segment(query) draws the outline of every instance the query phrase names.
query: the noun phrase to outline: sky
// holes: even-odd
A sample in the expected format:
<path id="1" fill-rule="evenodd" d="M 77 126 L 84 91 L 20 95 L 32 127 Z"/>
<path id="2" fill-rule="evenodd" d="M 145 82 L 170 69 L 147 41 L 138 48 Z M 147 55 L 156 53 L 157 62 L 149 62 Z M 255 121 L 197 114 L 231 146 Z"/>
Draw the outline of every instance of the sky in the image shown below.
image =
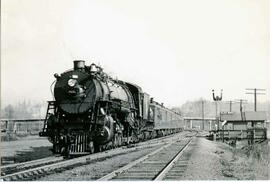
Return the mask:
<path id="1" fill-rule="evenodd" d="M 262 102 L 270 100 L 270 0 L 264 0 L 165 0 L 59 0 L 1 0 L 1 102 L 2 106 L 24 100 L 45 101 L 53 98 L 49 87 L 54 80 L 53 74 L 62 72 L 73 67 L 73 60 L 83 59 L 88 66 L 93 62 L 103 67 L 105 72 L 121 80 L 132 82 L 140 86 L 158 102 L 162 102 L 167 106 L 179 106 L 187 101 L 191 101 L 201 98 L 212 101 L 211 89 L 215 89 L 218 95 L 223 88 L 223 100 L 248 99 L 251 103 L 254 96 L 245 94 L 245 88 L 264 88 L 266 95 L 258 95 L 258 100 Z"/>

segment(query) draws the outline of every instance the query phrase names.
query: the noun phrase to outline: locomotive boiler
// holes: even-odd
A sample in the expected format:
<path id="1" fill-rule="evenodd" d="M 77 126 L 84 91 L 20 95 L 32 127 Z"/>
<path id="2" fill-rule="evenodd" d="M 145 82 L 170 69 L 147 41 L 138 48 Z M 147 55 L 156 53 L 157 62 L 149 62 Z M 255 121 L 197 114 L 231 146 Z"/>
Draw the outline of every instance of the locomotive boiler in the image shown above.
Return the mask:
<path id="1" fill-rule="evenodd" d="M 116 147 L 133 142 L 137 142 L 157 135 L 169 131 L 169 133 L 179 131 L 178 125 L 174 125 L 169 127 L 168 123 L 177 122 L 181 122 L 178 114 L 163 107 L 156 102 L 152 101 L 147 93 L 144 93 L 139 86 L 119 80 L 113 79 L 105 73 L 101 67 L 94 64 L 86 66 L 84 61 L 78 60 L 74 62 L 74 68 L 66 71 L 59 75 L 55 73 L 54 96 L 54 101 L 49 101 L 43 130 L 39 135 L 48 137 L 53 144 L 53 152 L 68 155 L 81 155 L 100 151 L 106 149 Z M 162 109 L 169 113 L 170 119 L 158 115 L 157 108 L 160 112 Z M 155 118 L 159 118 L 163 124 L 158 123 L 158 127 L 155 127 Z M 165 127 L 159 127 L 164 125 Z"/>

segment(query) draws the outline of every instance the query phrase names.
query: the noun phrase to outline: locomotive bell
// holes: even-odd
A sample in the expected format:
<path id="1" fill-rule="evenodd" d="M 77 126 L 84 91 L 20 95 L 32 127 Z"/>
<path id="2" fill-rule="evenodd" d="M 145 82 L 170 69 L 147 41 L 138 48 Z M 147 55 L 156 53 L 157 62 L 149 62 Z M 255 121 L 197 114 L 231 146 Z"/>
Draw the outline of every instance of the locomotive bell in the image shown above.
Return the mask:
<path id="1" fill-rule="evenodd" d="M 95 74 L 98 70 L 96 65 L 93 63 L 90 65 L 90 72 L 91 74 Z"/>
<path id="2" fill-rule="evenodd" d="M 75 60 L 74 63 L 74 70 L 84 70 L 85 66 L 85 61 L 81 60 Z"/>

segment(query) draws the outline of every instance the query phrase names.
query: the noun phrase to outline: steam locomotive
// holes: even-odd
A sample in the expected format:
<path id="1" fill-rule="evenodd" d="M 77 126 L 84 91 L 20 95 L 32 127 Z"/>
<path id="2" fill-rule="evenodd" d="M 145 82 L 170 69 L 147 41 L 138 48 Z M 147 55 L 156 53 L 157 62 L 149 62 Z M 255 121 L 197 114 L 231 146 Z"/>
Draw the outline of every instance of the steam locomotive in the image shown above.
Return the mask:
<path id="1" fill-rule="evenodd" d="M 160 136 L 162 136 L 181 131 L 184 125 L 184 121 L 180 114 L 167 108 L 155 101 L 137 85 L 119 80 L 113 79 L 103 71 L 101 67 L 94 64 L 94 63 L 89 66 L 85 66 L 85 61 L 79 60 L 75 60 L 73 69 L 65 71 L 60 75 L 54 74 L 55 79 L 54 86 L 54 101 L 48 101 L 48 106 L 43 130 L 39 135 L 47 137 L 53 144 L 53 152 L 65 155 L 82 155 L 101 151 L 103 150 L 141 141 Z"/>

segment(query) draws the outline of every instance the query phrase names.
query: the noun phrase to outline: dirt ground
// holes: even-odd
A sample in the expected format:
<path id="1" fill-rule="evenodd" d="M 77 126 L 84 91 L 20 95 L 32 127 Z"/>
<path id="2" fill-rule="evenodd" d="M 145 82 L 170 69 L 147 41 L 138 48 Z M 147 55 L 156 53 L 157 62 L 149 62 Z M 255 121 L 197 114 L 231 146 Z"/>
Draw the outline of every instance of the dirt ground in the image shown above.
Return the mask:
<path id="1" fill-rule="evenodd" d="M 125 154 L 118 155 L 111 158 L 108 158 L 104 160 L 100 161 L 93 162 L 92 164 L 85 165 L 60 173 L 56 173 L 39 179 L 39 181 L 84 181 L 95 180 L 102 177 L 111 172 L 145 155 L 151 152 L 156 149 L 157 149 L 157 147 L 153 147 L 153 148 L 142 149 L 132 152 Z"/>
<path id="2" fill-rule="evenodd" d="M 48 139 L 44 137 L 40 137 L 37 135 L 33 135 L 25 137 L 24 137 L 18 140 L 12 141 L 1 141 L 0 144 L 1 153 L 0 151 L 1 159 L 1 163 L 2 165 L 10 163 L 23 162 L 30 160 L 38 159 L 52 155 L 52 153 L 49 149 L 53 146 L 52 145 L 48 140 Z"/>
<path id="3" fill-rule="evenodd" d="M 244 150 L 236 149 L 224 143 L 212 141 L 210 141 L 202 137 L 197 137 L 191 146 L 184 154 L 187 156 L 188 164 L 184 172 L 179 180 L 240 180 L 269 179 L 268 170 L 267 166 L 259 165 L 251 165 L 255 163 L 255 159 L 251 160 L 250 157 L 253 155 L 247 156 Z M 127 164 L 132 161 L 149 153 L 155 149 L 147 149 L 113 157 L 108 159 L 79 167 L 60 173 L 53 174 L 40 179 L 38 180 L 52 180 L 56 181 L 67 180 L 83 181 L 88 180 L 95 180 L 120 167 Z"/>
<path id="4" fill-rule="evenodd" d="M 204 138 L 197 138 L 189 162 L 188 166 L 181 178 L 181 180 L 269 180 L 269 145 L 263 145 L 262 150 L 257 152 L 262 159 L 254 158 L 256 151 L 254 155 L 253 150 L 243 149 L 236 149 L 226 144 L 219 142 L 210 141 Z M 249 156 L 245 154 L 247 154 L 247 150 L 251 153 Z M 268 162 L 263 157 L 268 157 Z M 266 147 L 266 149 L 263 148 Z"/>
<path id="5" fill-rule="evenodd" d="M 178 180 L 269 180 L 270 168 L 270 146 L 268 141 L 252 146 L 242 146 L 234 148 L 224 143 L 207 140 L 203 137 L 197 137 L 193 142 L 191 146 L 183 155 L 187 156 L 188 163 L 180 179 Z M 153 151 L 156 147 L 136 151 L 131 153 L 119 155 L 89 164 L 78 167 L 59 173 L 52 174 L 44 177 L 38 180 L 53 181 L 73 180 L 76 181 L 95 180 L 118 168 L 127 164 Z M 40 158 L 49 156 L 51 153 L 49 149 L 51 145 L 46 138 L 41 138 L 37 136 L 30 136 L 21 140 L 6 142 L 1 142 L 1 156 L 7 159 L 9 157 L 16 162 L 20 162 L 24 160 L 30 160 L 34 158 Z"/>

